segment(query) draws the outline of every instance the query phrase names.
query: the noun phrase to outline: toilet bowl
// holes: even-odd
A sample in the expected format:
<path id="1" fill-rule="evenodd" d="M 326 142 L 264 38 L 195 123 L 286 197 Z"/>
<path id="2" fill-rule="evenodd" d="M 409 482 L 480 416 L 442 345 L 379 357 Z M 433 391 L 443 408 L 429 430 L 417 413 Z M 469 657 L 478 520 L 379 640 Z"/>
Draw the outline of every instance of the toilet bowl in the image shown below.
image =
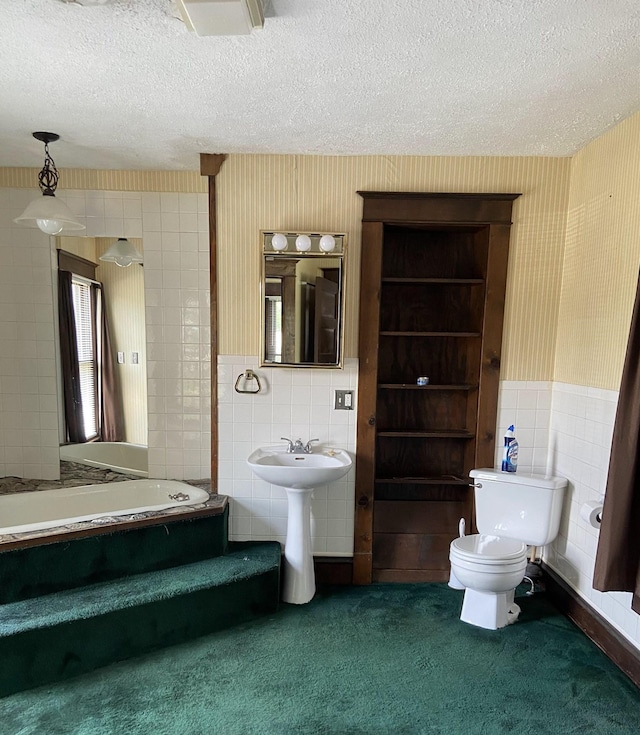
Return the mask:
<path id="1" fill-rule="evenodd" d="M 513 602 L 515 589 L 524 578 L 527 562 L 527 546 L 544 546 L 557 536 L 566 479 L 522 473 L 517 476 L 492 469 L 474 469 L 469 473 L 473 480 L 477 526 L 479 533 L 467 536 L 462 535 L 451 542 L 449 555 L 451 566 L 450 587 L 465 590 L 460 618 L 465 622 L 485 629 L 499 629 L 517 620 L 521 608 Z"/>
<path id="2" fill-rule="evenodd" d="M 513 601 L 515 589 L 524 577 L 527 561 L 527 545 L 514 540 L 480 534 L 457 538 L 451 543 L 450 550 L 451 570 L 457 580 L 465 590 L 461 620 L 470 624 L 489 629 L 496 629 L 504 627 L 517 619 L 520 609 Z"/>

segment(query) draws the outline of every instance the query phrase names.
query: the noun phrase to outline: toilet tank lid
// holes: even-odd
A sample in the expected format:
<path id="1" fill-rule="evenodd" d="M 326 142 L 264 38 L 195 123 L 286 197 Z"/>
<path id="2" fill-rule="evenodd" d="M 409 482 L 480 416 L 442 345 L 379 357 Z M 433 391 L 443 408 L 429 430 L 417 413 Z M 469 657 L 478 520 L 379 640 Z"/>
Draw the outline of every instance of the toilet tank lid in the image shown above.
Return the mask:
<path id="1" fill-rule="evenodd" d="M 523 472 L 511 473 L 492 468 L 479 468 L 470 470 L 470 477 L 479 480 L 483 479 L 489 481 L 511 483 L 554 489 L 559 489 L 564 488 L 567 484 L 567 479 L 562 477 L 531 473 Z"/>

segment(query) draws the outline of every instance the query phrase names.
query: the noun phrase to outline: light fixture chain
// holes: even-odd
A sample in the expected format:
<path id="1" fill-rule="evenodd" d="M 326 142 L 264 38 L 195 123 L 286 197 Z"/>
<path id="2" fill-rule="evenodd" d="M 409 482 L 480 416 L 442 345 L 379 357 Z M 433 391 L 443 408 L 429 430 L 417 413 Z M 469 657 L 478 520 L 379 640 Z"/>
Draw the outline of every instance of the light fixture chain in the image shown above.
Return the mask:
<path id="1" fill-rule="evenodd" d="M 54 162 L 49 153 L 48 145 L 45 141 L 45 159 L 44 166 L 38 176 L 39 186 L 43 194 L 50 195 L 54 195 L 56 190 L 59 178 L 59 175 Z"/>

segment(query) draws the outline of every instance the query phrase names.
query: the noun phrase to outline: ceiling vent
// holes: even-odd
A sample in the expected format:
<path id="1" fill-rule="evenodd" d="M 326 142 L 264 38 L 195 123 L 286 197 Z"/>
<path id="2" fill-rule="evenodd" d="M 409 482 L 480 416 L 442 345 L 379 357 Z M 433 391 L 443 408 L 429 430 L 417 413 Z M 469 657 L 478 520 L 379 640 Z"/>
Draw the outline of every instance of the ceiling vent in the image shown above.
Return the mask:
<path id="1" fill-rule="evenodd" d="M 264 0 L 175 0 L 176 5 L 187 27 L 199 36 L 212 36 L 245 35 L 250 33 L 255 29 L 263 28 L 264 22 Z"/>

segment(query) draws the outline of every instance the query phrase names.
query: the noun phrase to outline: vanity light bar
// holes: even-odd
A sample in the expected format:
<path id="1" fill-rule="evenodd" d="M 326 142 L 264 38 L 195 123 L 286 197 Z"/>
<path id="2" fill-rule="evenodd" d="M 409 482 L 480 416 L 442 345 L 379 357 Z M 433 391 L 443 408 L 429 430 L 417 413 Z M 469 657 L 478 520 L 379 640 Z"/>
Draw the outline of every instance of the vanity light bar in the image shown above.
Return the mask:
<path id="1" fill-rule="evenodd" d="M 263 232 L 264 252 L 273 253 L 271 252 L 284 253 L 299 252 L 309 254 L 327 255 L 332 253 L 339 254 L 343 252 L 345 234 L 318 233 L 272 232 Z"/>

